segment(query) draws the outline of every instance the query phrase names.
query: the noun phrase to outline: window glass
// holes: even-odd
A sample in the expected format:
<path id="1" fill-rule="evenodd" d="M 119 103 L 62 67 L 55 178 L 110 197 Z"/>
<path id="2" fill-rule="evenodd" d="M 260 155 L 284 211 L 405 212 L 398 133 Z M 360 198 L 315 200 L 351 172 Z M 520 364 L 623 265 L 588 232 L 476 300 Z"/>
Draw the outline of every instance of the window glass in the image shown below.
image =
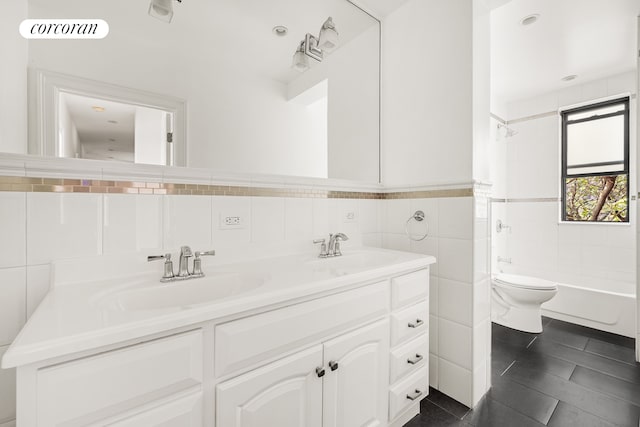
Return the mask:
<path id="1" fill-rule="evenodd" d="M 624 163 L 624 116 L 620 115 L 611 117 L 567 125 L 567 164 L 569 168 L 584 165 L 615 162 Z M 616 170 L 623 170 L 623 167 Z"/>
<path id="2" fill-rule="evenodd" d="M 624 111 L 625 105 L 623 103 L 612 106 L 607 106 L 595 109 L 591 109 L 585 112 L 579 112 L 573 113 L 568 115 L 568 120 L 571 121 L 578 120 L 595 116 L 599 116 L 621 111 Z"/>

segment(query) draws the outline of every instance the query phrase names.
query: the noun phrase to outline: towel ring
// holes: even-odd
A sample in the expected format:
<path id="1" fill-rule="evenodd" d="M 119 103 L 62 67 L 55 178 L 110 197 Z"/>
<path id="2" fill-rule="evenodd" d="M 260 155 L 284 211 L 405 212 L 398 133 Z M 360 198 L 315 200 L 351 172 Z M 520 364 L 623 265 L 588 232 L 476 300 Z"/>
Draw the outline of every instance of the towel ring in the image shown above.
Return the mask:
<path id="1" fill-rule="evenodd" d="M 425 215 L 423 211 L 417 210 L 412 216 L 407 219 L 405 226 L 405 232 L 409 239 L 413 241 L 420 241 L 424 240 L 427 236 L 429 231 L 429 226 L 427 221 L 425 223 L 427 230 L 420 238 L 416 238 L 412 237 L 411 233 L 409 233 L 408 227 L 411 220 L 414 220 L 418 222 L 421 222 L 425 220 Z"/>

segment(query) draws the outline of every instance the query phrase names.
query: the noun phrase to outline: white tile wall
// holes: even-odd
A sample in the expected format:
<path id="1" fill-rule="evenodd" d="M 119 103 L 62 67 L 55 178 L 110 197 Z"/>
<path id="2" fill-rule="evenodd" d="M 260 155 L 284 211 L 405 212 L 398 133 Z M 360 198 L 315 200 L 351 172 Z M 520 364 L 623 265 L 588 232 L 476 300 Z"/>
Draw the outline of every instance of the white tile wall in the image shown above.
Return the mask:
<path id="1" fill-rule="evenodd" d="M 252 242 L 259 243 L 267 243 L 271 242 L 276 243 L 284 240 L 285 220 L 285 204 L 283 198 L 260 197 L 253 197 L 251 200 L 252 214 Z"/>
<path id="2" fill-rule="evenodd" d="M 55 259 L 82 257 L 102 254 L 102 194 L 85 194 L 27 193 L 27 264 L 34 265 L 47 263 Z"/>
<path id="3" fill-rule="evenodd" d="M 26 317 L 29 318 L 45 296 L 49 289 L 50 285 L 50 264 L 44 264 L 46 265 L 30 266 L 26 267 Z"/>
<path id="4" fill-rule="evenodd" d="M 438 359 L 437 354 L 430 353 L 429 362 L 429 385 L 436 389 L 440 389 L 439 384 Z"/>
<path id="5" fill-rule="evenodd" d="M 11 193 L 5 192 L 0 194 L 0 235 L 3 243 L 0 246 L 0 268 L 25 265 L 26 259 L 26 197 L 24 193 Z"/>
<path id="6" fill-rule="evenodd" d="M 4 422 L 9 422 L 15 418 L 16 414 L 16 399 L 15 394 L 16 378 L 15 369 L 7 369 L 9 370 L 0 369 L 0 425 Z M 0 359 L 4 354 L 8 347 L 0 347 Z"/>
<path id="7" fill-rule="evenodd" d="M 438 377 L 439 390 L 460 402 L 471 405 L 472 395 L 472 372 L 455 364 L 441 358 L 438 358 Z"/>
<path id="8" fill-rule="evenodd" d="M 155 254 L 163 248 L 162 196 L 149 195 L 104 194 L 103 231 L 103 254 L 113 254 L 125 252 L 133 252 L 145 250 Z"/>
<path id="9" fill-rule="evenodd" d="M 469 197 L 463 197 L 461 198 L 447 198 L 439 199 L 438 208 L 438 236 L 442 238 L 463 239 L 471 239 L 473 234 L 473 223 L 474 217 L 469 214 L 473 212 L 473 198 Z"/>
<path id="10" fill-rule="evenodd" d="M 487 364 L 486 361 L 482 361 L 474 368 L 473 373 L 473 382 L 472 399 L 473 405 L 477 404 L 487 391 L 489 387 L 488 383 L 490 376 L 488 369 L 490 369 L 490 365 Z"/>
<path id="11" fill-rule="evenodd" d="M 464 283 L 440 278 L 438 288 L 438 314 L 440 318 L 445 319 L 470 327 L 472 326 L 473 314 L 470 309 L 473 305 L 473 285 L 469 283 Z"/>
<path id="12" fill-rule="evenodd" d="M 165 250 L 175 250 L 184 245 L 188 245 L 194 250 L 209 250 L 212 246 L 212 198 L 208 196 L 169 195 L 164 197 L 163 210 L 163 234 L 164 242 L 163 246 Z"/>
<path id="13" fill-rule="evenodd" d="M 302 240 L 313 241 L 313 199 L 295 198 L 286 198 L 284 208 L 285 214 L 284 223 L 285 221 L 284 234 L 285 240 Z"/>
<path id="14" fill-rule="evenodd" d="M 473 278 L 473 240 L 464 239 L 456 239 L 440 238 L 438 244 L 438 249 L 439 277 L 467 283 L 471 283 Z"/>
<path id="15" fill-rule="evenodd" d="M 447 320 L 440 316 L 438 327 L 438 355 L 441 359 L 445 359 L 450 362 L 455 364 L 460 367 L 470 370 L 472 369 L 472 328 Z"/>

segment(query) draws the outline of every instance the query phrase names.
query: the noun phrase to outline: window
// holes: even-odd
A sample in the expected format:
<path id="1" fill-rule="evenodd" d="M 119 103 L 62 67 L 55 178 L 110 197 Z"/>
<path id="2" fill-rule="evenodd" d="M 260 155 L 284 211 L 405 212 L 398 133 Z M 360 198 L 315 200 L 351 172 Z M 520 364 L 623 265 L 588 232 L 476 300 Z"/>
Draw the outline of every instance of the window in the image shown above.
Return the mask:
<path id="1" fill-rule="evenodd" d="M 563 111 L 561 115 L 562 121 L 562 221 L 607 222 L 629 222 L 628 202 L 629 198 L 629 98 L 623 98 Z"/>

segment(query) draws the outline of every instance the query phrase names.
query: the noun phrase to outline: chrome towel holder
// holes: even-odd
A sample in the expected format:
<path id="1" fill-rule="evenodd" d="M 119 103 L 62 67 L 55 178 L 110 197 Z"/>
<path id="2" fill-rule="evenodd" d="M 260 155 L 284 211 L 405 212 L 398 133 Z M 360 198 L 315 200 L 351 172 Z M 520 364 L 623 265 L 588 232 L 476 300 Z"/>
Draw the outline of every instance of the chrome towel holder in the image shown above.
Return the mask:
<path id="1" fill-rule="evenodd" d="M 426 228 L 426 232 L 422 236 L 418 238 L 414 238 L 408 229 L 410 221 L 414 220 L 417 222 L 421 222 L 425 220 L 425 215 L 423 211 L 417 210 L 413 215 L 409 217 L 405 224 L 405 232 L 409 239 L 413 241 L 420 241 L 424 240 L 427 236 L 429 231 L 429 226 L 428 222 L 425 222 Z"/>

